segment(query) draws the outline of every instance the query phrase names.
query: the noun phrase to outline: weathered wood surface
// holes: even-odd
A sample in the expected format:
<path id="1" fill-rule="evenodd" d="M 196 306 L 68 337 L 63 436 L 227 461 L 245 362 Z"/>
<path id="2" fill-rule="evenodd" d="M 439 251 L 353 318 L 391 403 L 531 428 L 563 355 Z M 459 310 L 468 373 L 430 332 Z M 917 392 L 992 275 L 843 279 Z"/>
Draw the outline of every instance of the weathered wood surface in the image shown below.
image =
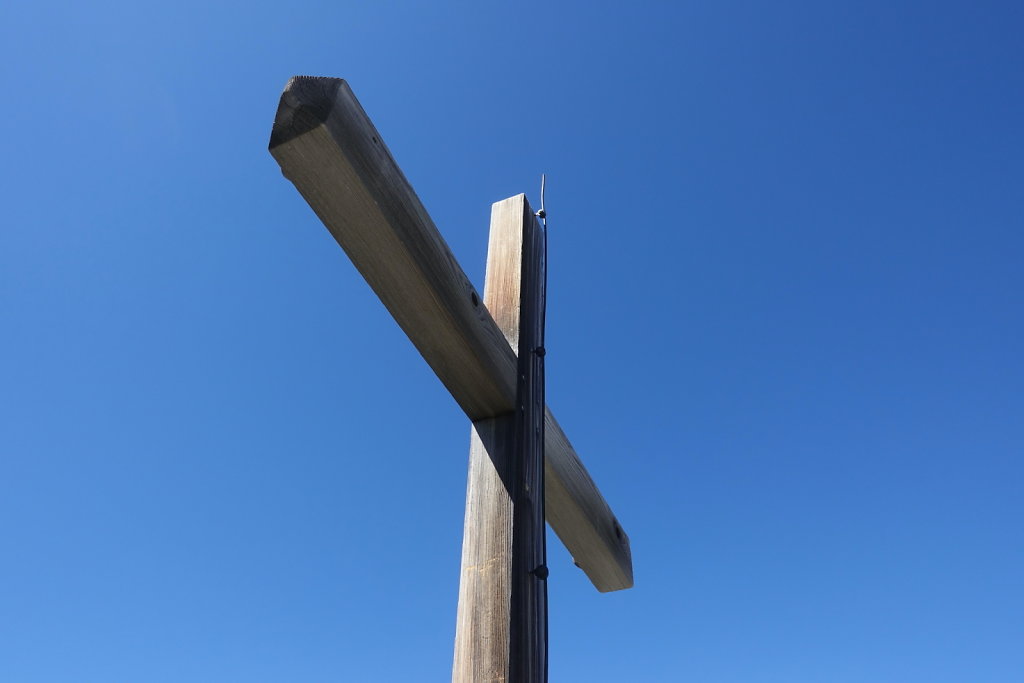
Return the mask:
<path id="1" fill-rule="evenodd" d="M 516 356 L 347 84 L 342 79 L 297 77 L 290 80 L 282 94 L 271 137 L 270 150 L 286 177 L 295 185 L 471 420 L 475 421 L 499 416 L 515 410 Z M 628 588 L 633 584 L 629 541 L 549 410 L 546 417 L 547 489 L 547 520 L 598 590 L 603 592 Z"/>
<path id="2" fill-rule="evenodd" d="M 453 683 L 544 682 L 547 678 L 547 578 L 543 497 L 544 378 L 543 353 L 536 353 L 543 343 L 544 284 L 543 233 L 523 194 L 494 204 L 492 208 L 484 300 L 510 345 L 518 349 L 517 412 L 508 415 L 474 422 L 472 429 L 453 677 Z"/>
<path id="3" fill-rule="evenodd" d="M 516 508 L 523 503 L 522 468 L 516 465 L 523 455 L 520 445 L 523 415 L 516 413 L 474 422 L 470 430 L 469 471 L 466 486 L 466 517 L 464 525 L 454 663 L 452 670 L 452 683 L 502 683 L 513 680 L 513 659 L 522 652 L 522 629 L 514 621 L 522 616 L 523 591 L 522 576 L 516 577 L 517 564 L 523 564 L 522 549 L 524 538 L 532 530 L 529 524 L 524 528 L 521 514 Z M 520 311 L 522 306 L 523 235 L 527 228 L 537 227 L 524 199 L 522 195 L 495 204 L 490 211 L 490 225 L 483 302 L 511 347 L 519 350 Z M 516 388 L 521 398 L 522 386 Z"/>
<path id="4" fill-rule="evenodd" d="M 479 420 L 472 424 L 462 556 L 452 679 L 453 683 L 505 683 L 509 680 L 510 626 L 513 525 L 514 507 L 506 482 L 511 477 L 510 462 L 514 449 L 515 413 L 504 416 Z"/>

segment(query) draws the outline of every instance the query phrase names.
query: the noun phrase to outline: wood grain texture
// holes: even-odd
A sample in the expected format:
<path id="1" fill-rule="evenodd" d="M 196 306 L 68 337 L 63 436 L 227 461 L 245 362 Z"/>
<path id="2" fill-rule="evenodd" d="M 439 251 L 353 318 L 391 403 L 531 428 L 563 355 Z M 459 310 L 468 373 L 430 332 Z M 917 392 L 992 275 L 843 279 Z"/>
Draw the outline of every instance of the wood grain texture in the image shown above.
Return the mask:
<path id="1" fill-rule="evenodd" d="M 509 607 L 509 680 L 521 683 L 542 683 L 547 680 L 548 660 L 547 556 L 544 539 L 544 356 L 540 351 L 544 336 L 544 235 L 523 194 L 493 205 L 490 215 L 490 233 L 483 300 L 512 346 L 517 346 L 516 412 L 513 445 L 506 482 L 513 509 L 511 569 L 511 601 Z"/>
<path id="2" fill-rule="evenodd" d="M 281 97 L 270 140 L 270 150 L 285 175 L 310 205 L 471 420 L 475 422 L 509 413 L 515 409 L 517 356 L 463 271 L 347 84 L 342 79 L 297 77 L 290 80 Z M 549 410 L 546 417 L 547 489 L 546 494 L 547 520 L 593 583 L 601 592 L 629 588 L 633 584 L 630 548 L 627 538 Z"/>
<path id="3" fill-rule="evenodd" d="M 536 353 L 543 340 L 544 288 L 543 234 L 523 194 L 494 204 L 492 208 L 484 302 L 508 340 L 518 348 L 517 413 L 473 423 L 453 675 L 453 683 L 475 683 L 479 681 L 515 681 L 519 683 L 542 683 L 547 680 L 547 581 L 543 499 L 544 379 L 543 354 Z"/>
<path id="4" fill-rule="evenodd" d="M 504 683 L 509 680 L 509 662 L 513 521 L 514 505 L 505 482 L 509 479 L 511 455 L 514 451 L 515 414 L 475 421 L 472 426 L 455 645 L 452 683 Z"/>
<path id="5" fill-rule="evenodd" d="M 607 504 L 552 413 L 548 407 L 545 417 L 545 493 L 547 521 L 571 554 L 576 565 L 580 567 L 599 591 L 604 592 L 626 589 L 633 586 L 631 551 L 629 538 Z"/>
<path id="6" fill-rule="evenodd" d="M 512 612 L 523 612 L 512 605 L 523 600 L 521 566 L 517 577 L 515 564 L 523 564 L 522 514 L 516 510 L 523 497 L 522 468 L 517 466 L 521 448 L 522 414 L 518 411 L 499 417 L 476 421 L 472 425 L 453 674 L 453 683 L 501 682 L 514 680 L 512 660 L 522 649 L 522 628 L 515 629 Z M 522 291 L 523 224 L 525 197 L 521 196 L 496 203 L 492 206 L 484 296 L 484 303 L 511 346 L 518 348 Z"/>
<path id="7" fill-rule="evenodd" d="M 293 78 L 283 93 L 271 138 L 270 151 L 280 164 L 284 175 L 292 181 L 472 421 L 513 411 L 515 359 L 499 341 L 503 339 L 473 287 L 348 86 L 341 79 Z"/>

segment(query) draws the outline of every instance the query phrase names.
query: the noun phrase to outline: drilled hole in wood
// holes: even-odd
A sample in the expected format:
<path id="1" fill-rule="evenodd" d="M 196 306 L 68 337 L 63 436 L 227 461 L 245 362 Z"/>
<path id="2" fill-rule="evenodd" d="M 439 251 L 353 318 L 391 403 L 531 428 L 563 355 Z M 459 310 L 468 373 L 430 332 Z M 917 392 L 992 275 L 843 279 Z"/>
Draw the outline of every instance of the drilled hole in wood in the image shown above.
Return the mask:
<path id="1" fill-rule="evenodd" d="M 614 525 L 614 529 L 617 539 L 621 542 L 623 539 L 623 532 L 621 528 L 617 522 Z"/>
<path id="2" fill-rule="evenodd" d="M 476 307 L 479 305 L 479 300 L 478 296 L 474 290 L 472 293 L 471 291 L 471 301 L 473 306 Z"/>

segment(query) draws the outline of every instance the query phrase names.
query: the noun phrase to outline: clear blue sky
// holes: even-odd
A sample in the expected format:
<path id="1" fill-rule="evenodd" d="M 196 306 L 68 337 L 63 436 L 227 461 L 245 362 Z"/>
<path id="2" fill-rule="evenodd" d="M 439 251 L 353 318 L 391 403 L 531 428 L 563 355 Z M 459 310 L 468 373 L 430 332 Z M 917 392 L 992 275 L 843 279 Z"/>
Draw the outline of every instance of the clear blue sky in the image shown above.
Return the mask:
<path id="1" fill-rule="evenodd" d="M 279 91 L 293 73 L 346 77 L 471 278 L 481 287 L 490 203 L 523 191 L 536 198 L 540 172 L 549 173 L 550 265 L 548 400 L 633 541 L 636 588 L 599 595 L 551 537 L 551 680 L 719 683 L 1020 683 L 1024 678 L 1024 12 L 1021 2 L 723 2 L 708 3 L 61 3 L 16 1 L 0 10 L 0 69 L 3 75 L 0 259 L 0 673 L 2 682 L 183 682 L 447 681 L 450 674 L 469 431 L 463 415 L 266 151 Z"/>

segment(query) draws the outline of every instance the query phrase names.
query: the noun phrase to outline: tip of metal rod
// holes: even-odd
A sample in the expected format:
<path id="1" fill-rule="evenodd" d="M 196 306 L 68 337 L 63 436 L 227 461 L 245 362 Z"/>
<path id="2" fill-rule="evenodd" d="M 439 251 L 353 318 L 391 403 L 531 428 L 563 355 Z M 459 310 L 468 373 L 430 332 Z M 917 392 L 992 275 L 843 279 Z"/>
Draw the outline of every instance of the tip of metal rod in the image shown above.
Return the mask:
<path id="1" fill-rule="evenodd" d="M 546 207 L 545 203 L 546 185 L 546 174 L 542 174 L 540 194 L 540 209 L 535 214 L 538 218 L 545 219 L 546 217 Z"/>

